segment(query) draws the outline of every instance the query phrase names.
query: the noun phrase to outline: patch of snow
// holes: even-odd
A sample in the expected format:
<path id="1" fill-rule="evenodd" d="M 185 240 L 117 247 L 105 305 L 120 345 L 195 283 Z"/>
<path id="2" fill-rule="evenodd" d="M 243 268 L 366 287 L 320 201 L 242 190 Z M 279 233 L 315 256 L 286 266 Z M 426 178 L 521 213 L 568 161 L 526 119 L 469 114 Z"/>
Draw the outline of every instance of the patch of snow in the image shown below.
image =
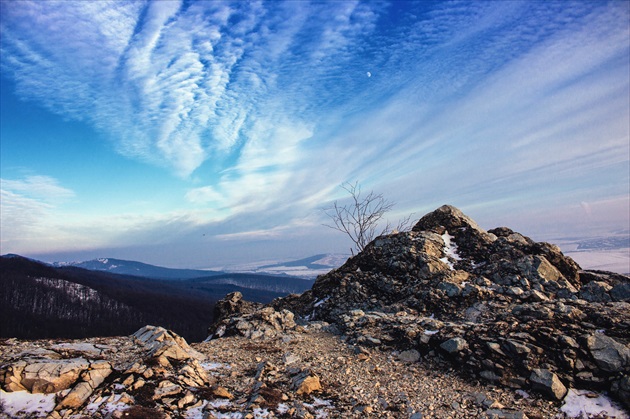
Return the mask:
<path id="1" fill-rule="evenodd" d="M 221 408 L 229 406 L 231 403 L 229 400 L 225 399 L 215 399 L 217 400 L 210 401 L 209 404 L 211 406 L 214 408 Z"/>
<path id="2" fill-rule="evenodd" d="M 26 391 L 6 392 L 0 389 L 0 399 L 3 403 L 4 413 L 11 417 L 16 417 L 19 415 L 31 415 L 34 417 L 46 417 L 55 408 L 55 393 L 45 394 L 33 394 Z"/>
<path id="3" fill-rule="evenodd" d="M 288 405 L 284 403 L 279 403 L 276 409 L 277 413 L 282 414 L 284 414 L 288 412 L 290 408 L 289 407 Z"/>
<path id="4" fill-rule="evenodd" d="M 330 295 L 329 297 L 326 297 L 318 301 L 314 304 L 314 307 L 318 307 L 330 299 Z"/>
<path id="5" fill-rule="evenodd" d="M 100 298 L 98 291 L 89 287 L 83 285 L 60 279 L 54 278 L 41 277 L 37 278 L 32 278 L 37 282 L 47 287 L 62 290 L 70 297 L 72 301 L 87 302 L 94 301 L 98 301 Z"/>
<path id="6" fill-rule="evenodd" d="M 439 260 L 443 262 L 449 266 L 451 270 L 454 270 L 454 266 L 450 260 L 453 259 L 458 261 L 462 259 L 461 258 L 458 253 L 458 249 L 457 245 L 454 241 L 454 236 L 451 236 L 446 230 L 441 236 L 443 240 L 445 245 L 443 249 L 446 256 Z"/>
<path id="7" fill-rule="evenodd" d="M 215 410 L 210 410 L 206 408 L 210 407 L 216 409 L 224 408 L 230 406 L 231 404 L 230 400 L 220 399 L 209 401 L 205 400 L 201 405 L 187 409 L 184 416 L 187 419 L 197 419 L 205 417 L 210 417 L 218 419 L 242 419 L 243 415 L 242 413 L 234 412 L 222 413 Z"/>
<path id="8" fill-rule="evenodd" d="M 276 417 L 272 413 L 270 417 L 270 413 L 268 409 L 256 408 L 253 411 L 254 418 L 259 418 L 264 419 L 262 418 Z"/>
<path id="9" fill-rule="evenodd" d="M 229 364 L 221 363 L 204 362 L 200 364 L 204 369 L 208 371 L 225 368 L 225 369 L 229 369 L 231 368 Z"/>
<path id="10" fill-rule="evenodd" d="M 314 402 L 311 404 L 315 407 L 325 406 L 326 407 L 331 407 L 333 406 L 331 401 L 329 400 L 325 400 L 315 397 L 314 398 Z"/>
<path id="11" fill-rule="evenodd" d="M 130 406 L 125 403 L 121 403 L 120 400 L 122 396 L 121 394 L 114 394 L 108 398 L 99 400 L 101 402 L 92 402 L 85 407 L 86 411 L 93 415 L 97 412 L 105 416 L 113 413 L 117 411 L 124 410 Z"/>
<path id="12" fill-rule="evenodd" d="M 328 418 L 328 411 L 325 410 L 325 408 L 332 408 L 333 406 L 332 402 L 328 400 L 325 400 L 314 397 L 313 403 L 304 403 L 304 406 L 311 410 L 315 414 L 315 418 L 319 419 L 323 419 Z"/>
<path id="13" fill-rule="evenodd" d="M 183 416 L 187 419 L 195 419 L 204 417 L 203 409 L 207 406 L 208 402 L 204 401 L 201 405 L 187 409 L 185 412 L 185 416 Z"/>
<path id="14" fill-rule="evenodd" d="M 569 389 L 564 401 L 561 411 L 568 417 L 575 418 L 598 416 L 604 416 L 608 418 L 629 419 L 629 416 L 619 407 L 604 395 L 597 395 L 597 397 L 587 397 L 593 393 L 589 391 L 574 389 Z"/>
<path id="15" fill-rule="evenodd" d="M 424 333 L 426 335 L 433 335 L 438 333 L 440 331 L 436 330 L 425 330 Z"/>

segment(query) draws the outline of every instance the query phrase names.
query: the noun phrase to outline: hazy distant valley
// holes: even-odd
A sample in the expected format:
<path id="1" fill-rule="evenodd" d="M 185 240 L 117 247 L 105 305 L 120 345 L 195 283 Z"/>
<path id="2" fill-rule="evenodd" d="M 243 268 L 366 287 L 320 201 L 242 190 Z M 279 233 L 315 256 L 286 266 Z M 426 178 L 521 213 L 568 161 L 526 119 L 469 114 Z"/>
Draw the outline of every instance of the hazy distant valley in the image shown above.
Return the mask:
<path id="1" fill-rule="evenodd" d="M 213 266 L 208 269 L 178 269 L 113 258 L 102 258 L 78 262 L 57 262 L 49 264 L 13 255 L 2 256 L 2 337 L 37 338 L 107 336 L 129 334 L 146 324 L 154 324 L 170 328 L 191 341 L 199 341 L 206 337 L 206 329 L 213 321 L 215 303 L 229 293 L 240 291 L 248 301 L 268 303 L 276 298 L 310 289 L 316 277 L 343 265 L 350 255 L 344 254 L 320 254 L 305 258 L 288 261 L 269 260 L 232 265 Z M 584 269 L 604 270 L 621 273 L 630 273 L 630 252 L 627 232 L 620 232 L 615 235 L 593 238 L 568 238 L 556 240 L 557 244 Z"/>
<path id="2" fill-rule="evenodd" d="M 2 316 L 1 325 L 2 337 L 14 337 L 26 339 L 47 338 L 81 338 L 93 336 L 127 335 L 147 324 L 155 324 L 174 330 L 192 342 L 206 338 L 206 328 L 213 322 L 215 302 L 229 293 L 239 291 L 249 300 L 268 304 L 275 298 L 292 293 L 300 293 L 311 287 L 313 281 L 295 277 L 246 273 L 185 270 L 164 268 L 137 262 L 114 259 L 98 259 L 93 261 L 50 265 L 16 255 L 5 255 L 0 258 L 0 268 L 2 272 Z"/>
<path id="3" fill-rule="evenodd" d="M 572 258 L 584 269 L 604 270 L 626 274 L 630 273 L 630 232 L 626 231 L 621 231 L 597 237 L 571 238 L 565 238 L 554 240 L 554 244 L 556 244 L 562 249 L 563 253 Z"/>

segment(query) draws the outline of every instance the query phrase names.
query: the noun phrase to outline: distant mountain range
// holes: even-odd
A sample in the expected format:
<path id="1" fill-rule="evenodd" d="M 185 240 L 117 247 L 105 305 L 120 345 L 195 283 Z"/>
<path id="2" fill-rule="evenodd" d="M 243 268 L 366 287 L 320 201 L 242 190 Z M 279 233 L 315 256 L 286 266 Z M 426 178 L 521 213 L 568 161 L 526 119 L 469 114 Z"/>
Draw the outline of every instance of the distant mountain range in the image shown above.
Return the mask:
<path id="1" fill-rule="evenodd" d="M 140 262 L 109 258 L 99 258 L 93 260 L 78 262 L 55 262 L 51 265 L 58 267 L 72 266 L 95 271 L 104 271 L 117 274 L 126 275 L 131 275 L 149 278 L 160 279 L 182 280 L 224 274 L 224 272 L 207 270 L 179 269 L 161 267 Z"/>
<path id="2" fill-rule="evenodd" d="M 256 274 L 169 269 L 141 263 L 114 259 L 103 259 L 73 264 L 49 264 L 15 255 L 0 256 L 0 315 L 0 337 L 14 337 L 30 339 L 51 338 L 79 338 L 93 336 L 127 335 L 148 323 L 169 328 L 195 342 L 206 337 L 206 330 L 213 320 L 215 303 L 229 293 L 237 291 L 250 301 L 268 303 L 275 298 L 292 293 L 301 293 L 312 286 L 312 281 L 294 277 Z"/>
<path id="3" fill-rule="evenodd" d="M 221 276 L 225 278 L 226 274 L 242 273 L 297 277 L 304 279 L 313 279 L 319 275 L 324 274 L 335 268 L 340 266 L 348 259 L 349 255 L 339 254 L 318 254 L 303 259 L 288 261 L 269 261 L 257 262 L 210 269 L 181 269 L 161 267 L 140 262 L 110 258 L 100 258 L 87 261 L 75 262 L 55 262 L 51 264 L 56 267 L 64 267 L 71 266 L 96 271 L 103 271 L 117 274 L 138 276 L 148 278 L 172 280 L 181 280 L 215 276 Z"/>

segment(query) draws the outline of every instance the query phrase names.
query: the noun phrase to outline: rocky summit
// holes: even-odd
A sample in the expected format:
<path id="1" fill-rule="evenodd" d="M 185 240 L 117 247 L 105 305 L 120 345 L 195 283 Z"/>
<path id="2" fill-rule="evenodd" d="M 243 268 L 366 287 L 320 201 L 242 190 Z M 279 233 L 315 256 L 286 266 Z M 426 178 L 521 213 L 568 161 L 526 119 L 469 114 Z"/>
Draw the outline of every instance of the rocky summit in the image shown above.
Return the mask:
<path id="1" fill-rule="evenodd" d="M 272 304 L 275 310 L 291 313 L 306 321 L 325 321 L 350 344 L 399 351 L 406 357 L 435 359 L 446 362 L 476 379 L 514 389 L 532 390 L 552 400 L 562 400 L 570 387 L 609 392 L 630 408 L 630 277 L 608 272 L 584 271 L 570 258 L 563 255 L 558 247 L 548 243 L 538 243 L 505 227 L 486 231 L 455 207 L 446 205 L 425 216 L 409 231 L 379 237 L 341 267 L 317 279 L 312 289 L 304 293 L 277 300 Z M 232 317 L 219 323 L 221 327 L 231 326 L 235 333 L 242 334 L 243 322 Z"/>
<path id="2" fill-rule="evenodd" d="M 129 337 L 60 342 L 7 340 L 0 343 L 0 383 L 4 392 L 0 417 L 28 417 L 39 414 L 53 418 L 112 417 L 232 418 L 277 417 L 497 418 L 593 417 L 629 417 L 623 409 L 603 414 L 603 401 L 591 410 L 576 411 L 567 403 L 582 394 L 594 401 L 603 392 L 630 410 L 630 277 L 609 272 L 585 271 L 553 245 L 538 242 L 504 227 L 486 231 L 456 208 L 445 205 L 420 219 L 411 231 L 380 236 L 342 266 L 318 278 L 310 291 L 281 298 L 268 305 L 245 302 L 239 292 L 230 294 L 216 305 L 215 320 L 204 343 L 188 345 L 182 338 L 162 328 L 147 326 Z M 16 394 L 39 398 L 39 409 L 16 401 Z"/>

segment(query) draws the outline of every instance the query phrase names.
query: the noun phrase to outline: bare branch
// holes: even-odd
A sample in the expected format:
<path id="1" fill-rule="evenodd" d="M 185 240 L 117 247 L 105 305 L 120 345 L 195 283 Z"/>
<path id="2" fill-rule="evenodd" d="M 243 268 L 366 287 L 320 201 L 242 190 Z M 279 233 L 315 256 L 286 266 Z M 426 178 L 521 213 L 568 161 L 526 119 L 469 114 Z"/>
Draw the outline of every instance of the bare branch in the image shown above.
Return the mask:
<path id="1" fill-rule="evenodd" d="M 377 194 L 371 191 L 366 195 L 362 197 L 361 188 L 358 182 L 352 183 L 345 183 L 340 186 L 349 194 L 352 199 L 350 204 L 342 205 L 335 201 L 331 207 L 323 209 L 327 216 L 332 220 L 332 224 L 324 224 L 324 226 L 340 231 L 349 236 L 358 252 L 362 251 L 376 236 L 377 228 L 386 213 L 394 207 L 395 203 L 389 201 L 384 198 L 382 194 Z M 408 229 L 409 220 L 411 219 L 411 215 L 398 223 L 397 230 L 402 231 Z M 391 225 L 388 221 L 386 225 L 379 235 L 385 234 L 391 232 Z"/>

